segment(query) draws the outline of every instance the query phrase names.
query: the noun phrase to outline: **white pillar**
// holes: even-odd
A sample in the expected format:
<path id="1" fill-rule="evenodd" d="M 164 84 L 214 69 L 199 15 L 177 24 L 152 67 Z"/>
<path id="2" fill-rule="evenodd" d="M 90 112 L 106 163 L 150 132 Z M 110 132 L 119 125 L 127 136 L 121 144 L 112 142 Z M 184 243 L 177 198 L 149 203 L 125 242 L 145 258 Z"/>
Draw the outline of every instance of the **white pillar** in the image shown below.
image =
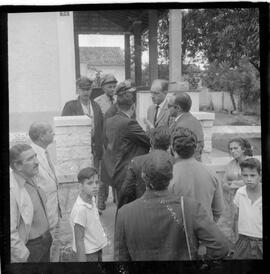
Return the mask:
<path id="1" fill-rule="evenodd" d="M 172 82 L 181 82 L 182 78 L 181 58 L 182 52 L 181 46 L 182 38 L 182 17 L 181 10 L 179 9 L 171 9 L 169 12 L 169 81 Z"/>
<path id="2" fill-rule="evenodd" d="M 76 90 L 75 67 L 75 61 L 74 38 L 73 15 L 73 12 L 63 12 L 65 13 L 58 12 L 57 18 L 58 42 L 59 69 L 60 95 L 60 104 L 59 108 L 62 110 L 66 102 L 76 97 Z"/>

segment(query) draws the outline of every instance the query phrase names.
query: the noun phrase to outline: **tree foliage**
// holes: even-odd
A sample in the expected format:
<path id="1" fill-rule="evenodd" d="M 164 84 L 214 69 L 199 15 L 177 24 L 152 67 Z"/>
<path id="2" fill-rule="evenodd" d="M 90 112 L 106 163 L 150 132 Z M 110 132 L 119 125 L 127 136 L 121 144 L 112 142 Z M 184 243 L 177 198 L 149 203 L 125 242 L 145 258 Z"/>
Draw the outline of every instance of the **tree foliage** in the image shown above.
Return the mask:
<path id="1" fill-rule="evenodd" d="M 258 70 L 260 69 L 259 48 L 259 10 L 256 8 L 241 8 L 237 9 L 194 9 L 185 14 L 183 18 L 183 53 L 186 53 L 191 56 L 194 57 L 198 51 L 202 51 L 208 59 L 209 63 L 216 61 L 219 63 L 226 62 L 231 67 L 238 66 L 240 61 L 243 57 L 247 57 L 250 63 Z"/>
<path id="2" fill-rule="evenodd" d="M 248 58 L 244 57 L 239 62 L 239 66 L 235 68 L 231 68 L 229 62 L 223 62 L 219 63 L 215 61 L 210 64 L 208 69 L 201 75 L 205 86 L 213 90 L 220 91 L 229 91 L 231 96 L 232 102 L 236 111 L 237 107 L 234 100 L 233 94 L 238 95 L 240 104 L 239 104 L 238 108 L 241 112 L 243 104 L 248 105 L 259 103 L 260 97 L 260 84 L 258 72 L 250 63 Z"/>
<path id="3" fill-rule="evenodd" d="M 232 67 L 238 66 L 239 62 L 243 57 L 247 57 L 250 63 L 259 71 L 260 67 L 259 40 L 259 12 L 258 8 L 242 8 L 226 9 L 219 8 L 215 9 L 191 9 L 187 11 L 183 11 L 182 48 L 182 56 L 195 57 L 198 52 L 203 52 L 209 63 L 216 61 L 219 63 L 226 62 Z M 168 62 L 169 40 L 169 20 L 168 13 L 165 13 L 164 17 L 159 20 L 158 29 L 158 37 L 159 59 L 160 63 Z"/>

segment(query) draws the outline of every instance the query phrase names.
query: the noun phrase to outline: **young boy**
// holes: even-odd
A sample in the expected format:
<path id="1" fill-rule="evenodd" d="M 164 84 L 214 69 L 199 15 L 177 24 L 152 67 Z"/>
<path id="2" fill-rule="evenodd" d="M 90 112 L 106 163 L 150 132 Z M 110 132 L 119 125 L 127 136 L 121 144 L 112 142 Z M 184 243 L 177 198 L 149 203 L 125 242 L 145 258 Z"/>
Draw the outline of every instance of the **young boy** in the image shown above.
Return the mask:
<path id="1" fill-rule="evenodd" d="M 81 185 L 81 191 L 72 209 L 70 216 L 70 221 L 72 229 L 73 234 L 73 238 L 72 249 L 76 254 L 79 262 L 102 261 L 102 250 L 107 244 L 107 238 L 104 231 L 100 221 L 98 210 L 96 206 L 95 197 L 98 192 L 98 185 L 97 187 L 98 180 L 97 171 L 93 168 L 89 167 L 81 170 L 78 174 L 78 181 Z"/>
<path id="2" fill-rule="evenodd" d="M 237 242 L 235 247 L 235 251 L 233 257 L 235 259 L 263 259 L 262 227 L 262 197 L 261 174 L 261 164 L 257 159 L 253 158 L 249 158 L 240 163 L 241 172 L 242 176 L 245 186 L 239 188 L 236 193 L 234 200 L 234 204 L 235 204 L 237 208 L 237 212 L 235 220 L 235 225 L 238 219 L 238 228 L 239 238 Z"/>

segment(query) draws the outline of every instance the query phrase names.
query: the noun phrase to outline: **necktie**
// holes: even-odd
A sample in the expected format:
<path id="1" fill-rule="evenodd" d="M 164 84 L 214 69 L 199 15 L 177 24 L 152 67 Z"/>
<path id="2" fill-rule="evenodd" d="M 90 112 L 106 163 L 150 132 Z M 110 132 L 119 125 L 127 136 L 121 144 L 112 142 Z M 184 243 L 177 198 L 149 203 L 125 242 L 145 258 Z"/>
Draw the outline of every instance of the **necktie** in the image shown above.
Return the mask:
<path id="1" fill-rule="evenodd" d="M 156 126 L 157 115 L 158 113 L 159 105 L 156 105 L 154 119 L 154 124 L 153 122 L 154 126 Z"/>

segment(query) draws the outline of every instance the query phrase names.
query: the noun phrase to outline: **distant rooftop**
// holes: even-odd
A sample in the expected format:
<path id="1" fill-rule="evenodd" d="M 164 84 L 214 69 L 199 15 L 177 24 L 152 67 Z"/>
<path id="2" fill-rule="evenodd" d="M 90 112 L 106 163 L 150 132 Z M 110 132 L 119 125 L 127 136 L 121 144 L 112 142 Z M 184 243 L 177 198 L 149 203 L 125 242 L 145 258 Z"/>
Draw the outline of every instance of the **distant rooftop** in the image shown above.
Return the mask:
<path id="1" fill-rule="evenodd" d="M 123 52 L 120 47 L 81 47 L 79 48 L 80 54 L 80 62 L 83 63 L 88 63 L 92 65 L 107 66 L 120 66 L 124 65 L 124 56 Z"/>

